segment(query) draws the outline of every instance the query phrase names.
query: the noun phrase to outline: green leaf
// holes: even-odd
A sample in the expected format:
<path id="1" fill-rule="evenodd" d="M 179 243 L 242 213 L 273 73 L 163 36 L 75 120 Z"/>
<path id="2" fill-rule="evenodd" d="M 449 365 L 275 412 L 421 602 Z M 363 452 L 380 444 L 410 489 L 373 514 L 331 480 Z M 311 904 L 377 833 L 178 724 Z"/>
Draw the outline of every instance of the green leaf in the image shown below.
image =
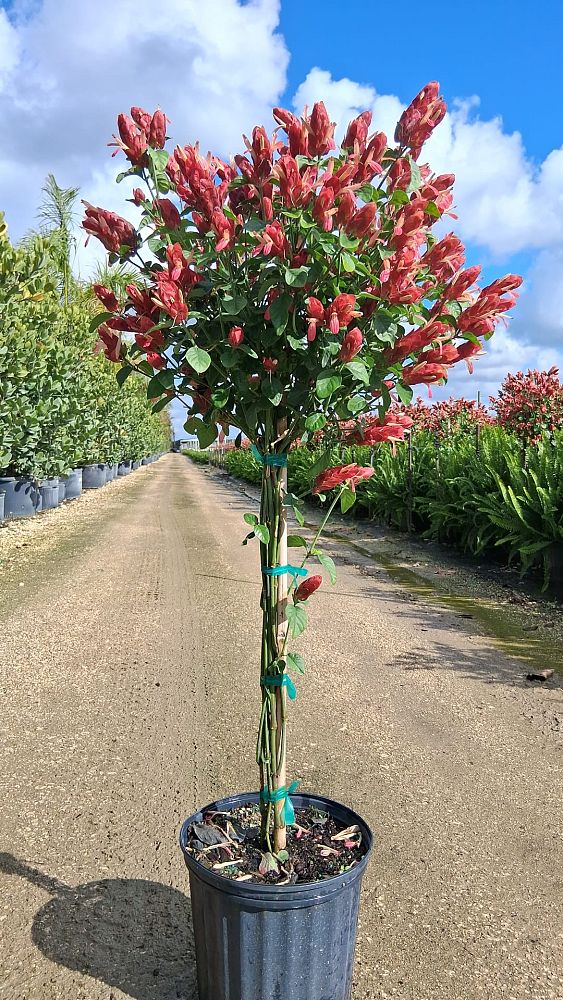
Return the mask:
<path id="1" fill-rule="evenodd" d="M 325 415 L 320 413 L 312 414 L 307 417 L 305 421 L 305 426 L 306 430 L 312 433 L 321 430 L 325 426 L 327 421 Z"/>
<path id="2" fill-rule="evenodd" d="M 344 514 L 353 506 L 356 500 L 356 493 L 349 488 L 347 486 L 342 492 L 340 501 L 341 511 Z"/>
<path id="3" fill-rule="evenodd" d="M 357 194 L 361 200 L 367 203 L 377 199 L 378 195 L 377 189 L 373 185 L 369 184 L 364 184 L 357 192 Z"/>
<path id="4" fill-rule="evenodd" d="M 287 536 L 287 547 L 307 547 L 307 543 L 304 537 L 299 535 L 291 534 Z"/>
<path id="5" fill-rule="evenodd" d="M 300 675 L 303 675 L 305 671 L 305 661 L 302 655 L 298 653 L 290 652 L 286 654 L 286 660 L 288 667 Z"/>
<path id="6" fill-rule="evenodd" d="M 323 567 L 329 573 L 332 586 L 336 583 L 337 576 L 336 571 L 336 567 L 333 559 L 329 556 L 317 550 L 315 554 L 319 562 Z"/>
<path id="7" fill-rule="evenodd" d="M 293 301 L 289 294 L 282 294 L 270 304 L 270 317 L 277 334 L 281 333 L 287 325 L 289 314 L 289 307 Z"/>
<path id="8" fill-rule="evenodd" d="M 211 358 L 207 351 L 194 345 L 186 351 L 186 360 L 191 367 L 199 374 L 204 373 L 209 367 L 211 363 Z"/>
<path id="9" fill-rule="evenodd" d="M 170 401 L 166 396 L 157 401 L 152 407 L 152 412 L 156 414 L 163 410 L 169 403 Z"/>
<path id="10" fill-rule="evenodd" d="M 163 149 L 154 149 L 149 146 L 147 153 L 154 167 L 157 172 L 164 171 L 169 159 L 169 153 Z"/>
<path id="11" fill-rule="evenodd" d="M 309 274 L 309 268 L 305 266 L 302 266 L 296 269 L 287 268 L 285 271 L 285 283 L 291 287 L 300 288 L 304 287 L 308 280 Z"/>
<path id="12" fill-rule="evenodd" d="M 390 199 L 390 204 L 394 206 L 399 206 L 404 205 L 409 203 L 409 197 L 405 191 L 401 189 L 396 189 L 393 193 Z"/>
<path id="13" fill-rule="evenodd" d="M 434 218 L 438 219 L 442 216 L 437 206 L 434 201 L 430 201 L 425 204 L 424 208 L 425 214 L 427 214 Z"/>
<path id="14" fill-rule="evenodd" d="M 340 375 L 337 375 L 331 372 L 327 373 L 326 372 L 319 375 L 316 382 L 316 395 L 319 400 L 327 399 L 342 386 L 342 379 Z"/>
<path id="15" fill-rule="evenodd" d="M 270 378 L 268 377 L 263 379 L 261 383 L 261 393 L 271 402 L 273 406 L 278 406 L 281 401 L 283 392 L 283 387 L 281 381 L 275 376 Z"/>
<path id="16" fill-rule="evenodd" d="M 195 431 L 201 448 L 203 449 L 209 447 L 216 439 L 218 435 L 218 430 L 216 426 L 207 424 L 202 421 L 200 421 Z"/>
<path id="17" fill-rule="evenodd" d="M 226 387 L 220 387 L 213 392 L 211 396 L 211 400 L 214 406 L 215 407 L 220 410 L 227 404 L 229 397 L 229 389 Z"/>
<path id="18" fill-rule="evenodd" d="M 395 388 L 398 396 L 400 400 L 403 404 L 408 405 L 412 400 L 413 394 L 413 390 L 411 386 L 406 386 L 399 382 L 398 382 Z"/>
<path id="19" fill-rule="evenodd" d="M 128 364 L 123 364 L 116 374 L 116 380 L 121 387 L 134 369 Z"/>
<path id="20" fill-rule="evenodd" d="M 347 410 L 353 414 L 359 413 L 366 408 L 366 402 L 362 396 L 358 395 L 354 395 L 348 400 L 346 404 Z"/>
<path id="21" fill-rule="evenodd" d="M 411 170 L 411 178 L 406 188 L 407 195 L 410 195 L 419 189 L 422 185 L 422 175 L 419 167 L 415 161 L 409 156 L 408 158 Z"/>
<path id="22" fill-rule="evenodd" d="M 159 372 L 151 377 L 147 385 L 147 396 L 150 400 L 161 395 L 166 388 L 161 381 L 161 373 Z"/>
<path id="23" fill-rule="evenodd" d="M 89 325 L 89 331 L 92 332 L 96 330 L 101 324 L 114 315 L 112 312 L 104 311 L 94 316 Z"/>
<path id="24" fill-rule="evenodd" d="M 359 244 L 359 240 L 354 237 L 350 237 L 342 230 L 339 235 L 339 242 L 341 247 L 346 250 L 356 250 Z"/>
<path id="25" fill-rule="evenodd" d="M 263 544 L 267 545 L 270 540 L 270 533 L 268 527 L 264 524 L 257 523 L 259 524 L 254 525 L 254 533 L 260 540 Z"/>
<path id="26" fill-rule="evenodd" d="M 239 295 L 230 296 L 228 295 L 224 297 L 222 303 L 223 309 L 223 313 L 230 316 L 236 316 L 243 310 L 247 303 L 245 296 Z"/>
<path id="27" fill-rule="evenodd" d="M 356 380 L 361 382 L 366 385 L 369 384 L 369 373 L 365 363 L 358 361 L 351 361 L 344 366 L 353 376 Z"/>
<path id="28" fill-rule="evenodd" d="M 253 513 L 248 512 L 243 515 L 244 521 L 248 524 L 253 526 L 258 523 L 258 517 Z"/>
<path id="29" fill-rule="evenodd" d="M 355 272 L 356 268 L 356 263 L 353 257 L 349 253 L 344 252 L 341 256 L 342 266 L 345 272 L 350 273 Z"/>
<path id="30" fill-rule="evenodd" d="M 286 611 L 286 615 L 290 632 L 293 638 L 296 638 L 303 633 L 307 625 L 307 616 L 305 610 L 298 604 L 288 604 Z"/>

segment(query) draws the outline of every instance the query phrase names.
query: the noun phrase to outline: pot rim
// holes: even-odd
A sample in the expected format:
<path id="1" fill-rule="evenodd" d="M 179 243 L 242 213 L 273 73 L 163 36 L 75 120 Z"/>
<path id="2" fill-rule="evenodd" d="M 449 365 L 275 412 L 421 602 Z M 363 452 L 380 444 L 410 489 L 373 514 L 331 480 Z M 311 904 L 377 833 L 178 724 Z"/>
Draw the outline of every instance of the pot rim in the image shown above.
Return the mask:
<path id="1" fill-rule="evenodd" d="M 366 852 L 357 864 L 347 871 L 325 879 L 288 885 L 269 884 L 265 885 L 248 882 L 238 882 L 217 874 L 204 866 L 187 849 L 187 836 L 190 825 L 201 820 L 205 812 L 214 810 L 223 811 L 245 804 L 257 804 L 260 800 L 259 792 L 246 792 L 226 797 L 204 806 L 185 820 L 180 830 L 179 841 L 186 865 L 192 874 L 226 894 L 245 897 L 266 903 L 270 901 L 307 899 L 307 902 L 322 901 L 334 893 L 341 891 L 352 882 L 361 877 L 369 861 L 373 848 L 373 833 L 366 821 L 350 807 L 322 795 L 303 793 L 292 794 L 291 799 L 295 807 L 300 808 L 314 805 L 338 817 L 344 812 L 349 825 L 356 824 L 361 828 L 363 842 L 368 844 Z"/>

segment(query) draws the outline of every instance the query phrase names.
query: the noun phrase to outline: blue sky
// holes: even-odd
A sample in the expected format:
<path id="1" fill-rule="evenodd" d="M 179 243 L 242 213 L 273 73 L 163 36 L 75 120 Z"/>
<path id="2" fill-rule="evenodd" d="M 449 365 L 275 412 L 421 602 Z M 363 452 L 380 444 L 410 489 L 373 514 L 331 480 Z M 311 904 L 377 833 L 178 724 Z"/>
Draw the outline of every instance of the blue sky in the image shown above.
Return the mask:
<path id="1" fill-rule="evenodd" d="M 282 103 L 297 110 L 321 98 L 340 127 L 366 106 L 373 111 L 373 126 L 390 134 L 402 109 L 429 79 L 439 79 L 450 112 L 429 142 L 424 155 L 437 172 L 456 172 L 456 209 L 460 220 L 452 225 L 466 243 L 469 263 L 484 263 L 486 280 L 512 270 L 524 274 L 523 294 L 507 329 L 500 326 L 472 378 L 456 369 L 446 389 L 434 395 L 493 393 L 506 371 L 563 364 L 563 117 L 560 106 L 563 83 L 561 48 L 563 17 L 560 1 L 475 0 L 470 4 L 404 2 L 392 5 L 354 0 L 321 2 L 311 0 L 136 0 L 0 0 L 0 203 L 15 239 L 34 223 L 42 182 L 51 170 L 62 185 L 79 185 L 83 198 L 127 215 L 126 193 L 113 182 L 118 165 L 107 149 L 117 113 L 134 105 L 163 108 L 172 120 L 170 131 L 175 141 L 190 142 L 200 137 L 202 145 L 226 157 L 241 148 L 240 134 L 256 123 L 271 124 L 271 105 Z M 79 267 L 86 274 L 96 253 L 93 242 L 80 250 Z"/>

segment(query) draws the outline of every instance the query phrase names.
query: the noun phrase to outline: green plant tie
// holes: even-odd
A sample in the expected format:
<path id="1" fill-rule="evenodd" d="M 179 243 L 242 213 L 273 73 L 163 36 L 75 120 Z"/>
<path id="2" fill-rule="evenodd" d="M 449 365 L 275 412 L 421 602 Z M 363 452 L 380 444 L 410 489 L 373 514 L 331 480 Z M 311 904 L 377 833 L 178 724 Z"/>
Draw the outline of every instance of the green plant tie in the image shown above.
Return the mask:
<path id="1" fill-rule="evenodd" d="M 288 696 L 291 700 L 295 700 L 297 693 L 295 685 L 291 677 L 286 673 L 281 674 L 271 675 L 262 675 L 261 679 L 261 685 L 269 687 L 286 687 Z"/>
<path id="2" fill-rule="evenodd" d="M 251 447 L 251 452 L 256 460 L 261 464 L 268 466 L 281 467 L 287 466 L 288 459 L 287 458 L 287 453 L 269 454 L 262 454 L 254 443 Z"/>
<path id="3" fill-rule="evenodd" d="M 270 793 L 266 785 L 261 791 L 260 796 L 262 801 L 274 803 L 284 800 L 284 805 L 282 815 L 286 826 L 295 825 L 295 814 L 293 805 L 289 796 L 295 793 L 299 785 L 299 781 L 294 781 L 287 787 L 282 787 Z"/>
<path id="4" fill-rule="evenodd" d="M 298 567 L 288 564 L 274 567 L 270 567 L 262 566 L 262 573 L 265 575 L 275 577 L 280 576 L 286 573 L 293 575 L 294 577 L 299 576 L 305 577 L 309 571 L 303 567 Z"/>

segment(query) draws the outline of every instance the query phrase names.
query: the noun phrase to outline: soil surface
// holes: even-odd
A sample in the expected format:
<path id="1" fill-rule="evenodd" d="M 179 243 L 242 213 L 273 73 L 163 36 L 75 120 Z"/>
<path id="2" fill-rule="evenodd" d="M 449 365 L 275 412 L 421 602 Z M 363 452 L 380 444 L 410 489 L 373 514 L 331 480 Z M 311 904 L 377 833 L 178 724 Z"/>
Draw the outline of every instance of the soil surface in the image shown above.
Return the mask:
<path id="1" fill-rule="evenodd" d="M 235 484 L 173 455 L 64 508 L 0 531 L 0 668 L 2 739 L 0 750 L 0 999 L 11 1000 L 197 1000 L 187 874 L 176 841 L 183 818 L 222 795 L 256 788 L 253 753 L 258 710 L 258 552 L 240 544 L 246 530 L 241 514 L 255 508 Z M 308 665 L 291 708 L 289 779 L 301 778 L 301 788 L 343 801 L 362 814 L 375 832 L 374 858 L 365 875 L 353 1000 L 560 1000 L 563 996 L 563 692 L 556 677 L 542 684 L 526 682 L 527 665 L 492 642 L 482 621 L 422 593 L 354 545 L 355 527 L 336 527 L 345 536 L 336 586 L 327 581 L 308 603 L 310 626 L 302 647 Z"/>

